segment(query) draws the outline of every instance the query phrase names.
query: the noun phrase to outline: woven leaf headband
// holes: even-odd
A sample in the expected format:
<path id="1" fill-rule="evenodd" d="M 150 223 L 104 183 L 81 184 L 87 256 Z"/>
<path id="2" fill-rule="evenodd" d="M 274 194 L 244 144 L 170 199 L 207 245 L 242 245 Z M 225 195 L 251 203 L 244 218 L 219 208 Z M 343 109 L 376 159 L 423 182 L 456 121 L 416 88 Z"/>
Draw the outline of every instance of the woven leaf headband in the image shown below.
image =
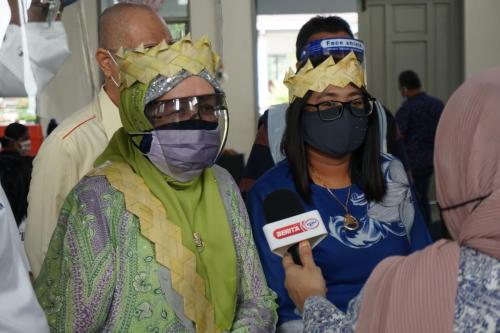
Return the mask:
<path id="1" fill-rule="evenodd" d="M 156 46 L 149 48 L 145 48 L 143 44 L 134 49 L 126 50 L 121 47 L 116 54 L 118 64 L 120 68 L 120 88 L 124 89 L 129 87 L 137 81 L 147 84 L 152 80 L 159 75 L 167 77 L 172 77 L 184 70 L 196 75 L 205 70 L 214 76 L 218 67 L 220 58 L 218 54 L 213 51 L 209 40 L 206 35 L 195 42 L 194 43 L 189 35 L 169 46 L 164 40 Z"/>
<path id="2" fill-rule="evenodd" d="M 284 79 L 284 84 L 289 88 L 289 100 L 291 104 L 297 98 L 302 98 L 309 90 L 317 92 L 322 92 L 330 85 L 336 86 L 342 88 L 351 83 L 360 88 L 365 86 L 364 73 L 363 67 L 352 51 L 337 63 L 335 63 L 334 59 L 330 56 L 318 66 L 314 67 L 309 59 L 306 64 L 295 74 L 290 68 Z"/>

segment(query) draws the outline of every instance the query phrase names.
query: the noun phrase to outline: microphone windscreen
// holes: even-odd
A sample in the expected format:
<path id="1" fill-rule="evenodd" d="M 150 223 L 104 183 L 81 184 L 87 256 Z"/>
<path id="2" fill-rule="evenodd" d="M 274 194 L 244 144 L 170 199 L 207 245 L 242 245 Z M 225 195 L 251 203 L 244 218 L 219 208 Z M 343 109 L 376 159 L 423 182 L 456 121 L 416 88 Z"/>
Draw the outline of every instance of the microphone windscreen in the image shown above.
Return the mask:
<path id="1" fill-rule="evenodd" d="M 264 214 L 266 219 L 266 223 L 270 223 L 286 219 L 304 213 L 304 208 L 299 198 L 295 192 L 287 189 L 279 189 L 271 193 L 264 199 L 263 206 Z M 301 266 L 301 262 L 298 250 L 298 244 L 295 244 L 288 249 L 288 251 L 292 256 L 295 263 Z"/>
<path id="2" fill-rule="evenodd" d="M 263 206 L 264 214 L 266 219 L 266 223 L 270 223 L 281 220 L 304 213 L 304 208 L 299 198 L 296 193 L 290 190 L 286 189 L 279 189 L 271 193 L 264 199 Z"/>

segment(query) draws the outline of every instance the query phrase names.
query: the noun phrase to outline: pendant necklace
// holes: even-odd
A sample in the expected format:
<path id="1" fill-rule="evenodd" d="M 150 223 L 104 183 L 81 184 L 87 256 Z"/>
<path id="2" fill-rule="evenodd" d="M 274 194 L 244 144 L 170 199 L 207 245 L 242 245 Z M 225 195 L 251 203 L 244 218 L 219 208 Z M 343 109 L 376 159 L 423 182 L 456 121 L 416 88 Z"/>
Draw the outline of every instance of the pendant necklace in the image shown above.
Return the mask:
<path id="1" fill-rule="evenodd" d="M 341 202 L 339 198 L 336 196 L 316 173 L 312 173 L 321 183 L 321 184 L 336 201 L 343 207 L 345 211 L 344 218 L 344 223 L 343 227 L 348 230 L 353 231 L 358 229 L 360 224 L 358 220 L 351 214 L 350 213 L 348 205 L 351 192 L 352 184 L 349 186 L 345 204 Z"/>
<path id="2" fill-rule="evenodd" d="M 192 233 L 194 243 L 197 250 L 197 251 L 201 253 L 204 249 L 205 245 L 203 240 L 198 232 L 193 232 L 193 235 Z"/>

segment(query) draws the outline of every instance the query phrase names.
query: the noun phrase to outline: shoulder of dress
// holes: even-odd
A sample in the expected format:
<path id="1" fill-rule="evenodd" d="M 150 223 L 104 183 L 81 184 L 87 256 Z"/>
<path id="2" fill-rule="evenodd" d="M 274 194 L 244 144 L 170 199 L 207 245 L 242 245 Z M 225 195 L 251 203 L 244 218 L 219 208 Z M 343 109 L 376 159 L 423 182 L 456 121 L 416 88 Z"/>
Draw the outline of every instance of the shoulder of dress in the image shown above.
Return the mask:
<path id="1" fill-rule="evenodd" d="M 125 181 L 126 179 L 135 180 L 138 178 L 143 179 L 136 174 L 135 174 L 131 166 L 124 162 L 113 162 L 108 160 L 101 164 L 97 166 L 93 169 L 87 173 L 86 177 L 105 176 L 111 181 L 119 180 L 121 182 Z"/>
<path id="2" fill-rule="evenodd" d="M 382 163 L 384 162 L 388 162 L 392 161 L 397 158 L 393 155 L 388 153 L 385 153 L 381 152 L 380 154 Z"/>
<path id="3" fill-rule="evenodd" d="M 290 175 L 290 168 L 287 160 L 285 159 L 274 166 L 261 176 L 256 182 L 254 186 L 258 186 L 264 184 L 274 183 L 276 182 L 288 180 L 288 176 Z"/>
<path id="4" fill-rule="evenodd" d="M 290 170 L 288 164 L 286 160 L 280 162 L 275 166 L 269 170 L 256 181 L 247 195 L 247 201 L 250 197 L 255 196 L 263 198 L 273 191 L 280 189 L 289 189 L 295 192 L 295 187 Z"/>
<path id="5" fill-rule="evenodd" d="M 465 275 L 469 274 L 471 272 L 480 272 L 485 273 L 485 277 L 490 278 L 494 278 L 498 281 L 500 277 L 495 274 L 491 274 L 491 270 L 500 272 L 500 260 L 493 257 L 487 255 L 475 249 L 470 248 L 465 246 L 460 248 L 460 256 L 459 273 Z"/>
<path id="6" fill-rule="evenodd" d="M 68 204 L 71 201 L 73 206 L 75 203 L 82 204 L 93 204 L 95 200 L 101 197 L 105 194 L 113 192 L 113 188 L 110 182 L 106 177 L 97 175 L 93 176 L 86 175 L 75 185 L 68 195 L 66 201 L 64 205 Z"/>
<path id="7" fill-rule="evenodd" d="M 400 160 L 396 157 L 393 155 L 386 153 L 381 153 L 381 161 L 382 169 L 383 171 L 390 167 L 391 171 L 395 169 L 404 171 L 406 173 L 404 166 Z"/>
<path id="8" fill-rule="evenodd" d="M 147 197 L 149 198 L 147 204 L 154 206 L 161 206 L 161 202 L 153 195 L 151 193 L 149 189 L 146 185 L 143 178 L 136 174 L 130 165 L 124 162 L 116 162 L 106 161 L 89 172 L 85 177 L 88 178 L 105 178 L 112 188 L 124 194 L 126 201 L 130 203 L 140 201 Z"/>
<path id="9" fill-rule="evenodd" d="M 231 186 L 237 186 L 235 181 L 231 174 L 227 170 L 222 167 L 218 165 L 214 165 L 212 168 L 215 177 L 218 183 L 223 183 L 228 184 Z"/>

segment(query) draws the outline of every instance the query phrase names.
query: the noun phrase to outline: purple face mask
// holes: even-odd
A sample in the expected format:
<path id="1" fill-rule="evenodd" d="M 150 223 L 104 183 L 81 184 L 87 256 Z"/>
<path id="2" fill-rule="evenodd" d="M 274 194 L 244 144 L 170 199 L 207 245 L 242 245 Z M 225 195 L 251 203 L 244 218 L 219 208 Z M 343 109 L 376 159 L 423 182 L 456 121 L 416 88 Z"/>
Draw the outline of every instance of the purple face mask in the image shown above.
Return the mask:
<path id="1" fill-rule="evenodd" d="M 152 139 L 150 151 L 146 154 L 150 160 L 159 170 L 168 175 L 181 182 L 187 182 L 200 175 L 203 170 L 209 167 L 213 166 L 219 152 L 222 140 L 219 128 L 212 130 L 156 130 L 152 131 Z"/>

